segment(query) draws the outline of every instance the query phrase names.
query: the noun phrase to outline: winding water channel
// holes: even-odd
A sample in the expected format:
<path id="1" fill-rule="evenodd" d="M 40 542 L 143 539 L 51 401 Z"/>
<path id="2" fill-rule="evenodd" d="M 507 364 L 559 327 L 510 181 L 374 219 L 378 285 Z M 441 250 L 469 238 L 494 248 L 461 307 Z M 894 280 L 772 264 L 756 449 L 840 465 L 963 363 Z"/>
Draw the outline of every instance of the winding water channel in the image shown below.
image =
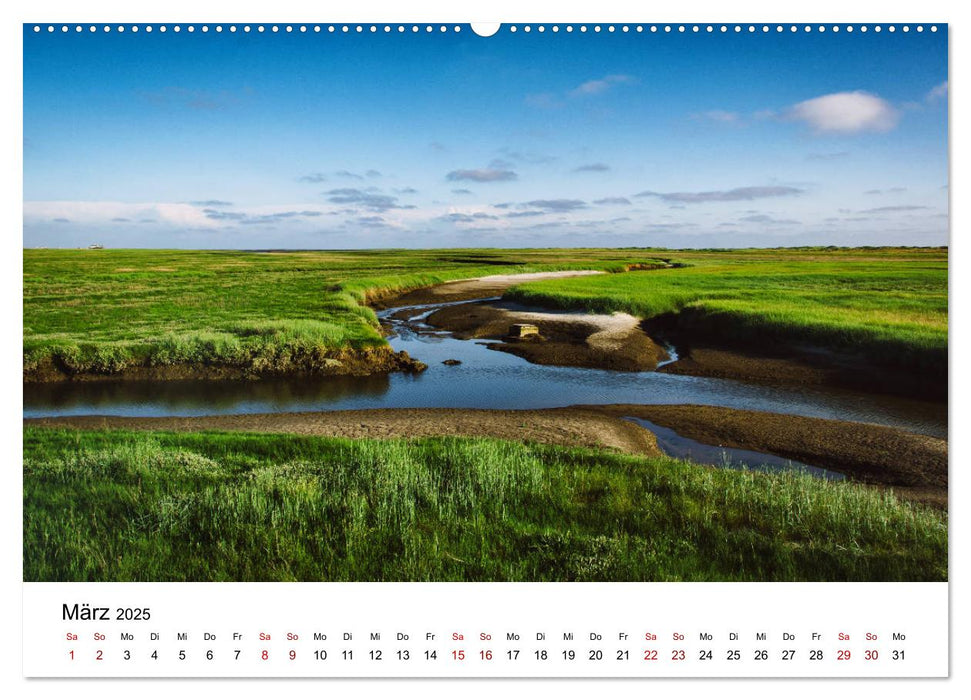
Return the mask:
<path id="1" fill-rule="evenodd" d="M 24 385 L 24 418 L 73 415 L 172 416 L 338 410 L 352 409 L 445 407 L 450 408 L 537 409 L 583 404 L 700 404 L 888 425 L 938 437 L 947 437 L 947 405 L 812 386 L 779 388 L 734 381 L 651 372 L 627 372 L 538 365 L 511 354 L 488 349 L 489 341 L 460 340 L 424 325 L 423 319 L 445 303 L 383 310 L 379 316 L 391 333 L 389 341 L 395 350 L 403 350 L 430 365 L 421 375 L 395 374 L 385 376 L 272 379 L 257 381 L 128 381 L 66 382 Z M 445 360 L 458 360 L 460 364 L 442 365 Z"/>

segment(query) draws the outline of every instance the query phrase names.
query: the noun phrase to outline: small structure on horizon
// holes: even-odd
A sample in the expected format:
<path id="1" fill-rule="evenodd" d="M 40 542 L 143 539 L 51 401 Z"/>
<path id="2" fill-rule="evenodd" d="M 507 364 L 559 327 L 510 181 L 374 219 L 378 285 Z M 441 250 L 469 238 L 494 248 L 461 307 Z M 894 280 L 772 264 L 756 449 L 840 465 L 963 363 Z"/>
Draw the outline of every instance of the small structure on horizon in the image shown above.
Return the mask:
<path id="1" fill-rule="evenodd" d="M 515 338 L 526 338 L 535 336 L 539 336 L 539 330 L 537 326 L 533 324 L 521 323 L 510 325 L 509 332 L 509 336 Z"/>
<path id="2" fill-rule="evenodd" d="M 100 250 L 104 248 L 104 246 L 100 244 L 95 243 L 88 246 L 89 251 L 90 250 Z"/>

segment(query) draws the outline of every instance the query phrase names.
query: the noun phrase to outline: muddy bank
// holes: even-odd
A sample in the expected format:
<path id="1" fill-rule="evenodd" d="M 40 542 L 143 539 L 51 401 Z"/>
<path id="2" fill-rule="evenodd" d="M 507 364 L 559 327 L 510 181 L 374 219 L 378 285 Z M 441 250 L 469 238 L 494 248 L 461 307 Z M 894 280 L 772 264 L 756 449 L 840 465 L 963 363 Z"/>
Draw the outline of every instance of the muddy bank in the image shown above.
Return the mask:
<path id="1" fill-rule="evenodd" d="M 353 438 L 380 438 L 448 436 L 490 437 L 566 446 L 599 447 L 645 456 L 661 455 L 654 434 L 623 417 L 643 418 L 701 443 L 767 453 L 841 473 L 851 480 L 882 488 L 890 488 L 901 498 L 946 509 L 948 504 L 947 441 L 876 425 L 694 405 L 615 405 L 535 410 L 429 409 L 394 409 L 148 418 L 93 416 L 25 419 L 24 426 L 61 428 L 190 431 L 212 430 L 287 433 Z"/>
<path id="2" fill-rule="evenodd" d="M 936 360 L 925 359 L 919 362 L 902 352 L 898 355 L 885 350 L 881 352 L 823 347 L 778 335 L 772 336 L 756 335 L 732 325 L 731 320 L 690 311 L 664 314 L 644 321 L 644 329 L 652 337 L 664 340 L 678 349 L 679 361 L 663 368 L 666 373 L 735 380 L 784 386 L 792 384 L 826 386 L 942 402 L 948 398 L 948 367 L 946 354 Z"/>
<path id="3" fill-rule="evenodd" d="M 637 318 L 627 314 L 594 314 L 543 312 L 512 304 L 500 303 L 474 304 L 444 308 L 430 315 L 426 320 L 429 325 L 451 332 L 455 337 L 466 340 L 479 338 L 501 341 L 489 346 L 493 349 L 514 354 L 536 364 L 607 369 L 625 371 L 646 371 L 655 369 L 660 361 L 668 359 L 667 352 L 653 341 L 642 329 Z M 537 327 L 539 335 L 523 338 L 510 338 L 509 331 L 512 324 L 531 324 Z"/>
<path id="4" fill-rule="evenodd" d="M 920 368 L 893 367 L 867 356 L 791 342 L 778 338 L 745 339 L 736 335 L 731 327 L 712 326 L 709 319 L 691 314 L 668 314 L 638 322 L 633 316 L 558 312 L 521 306 L 507 299 L 489 303 L 441 309 L 427 317 L 427 324 L 450 332 L 460 339 L 488 339 L 498 341 L 492 349 L 512 353 L 537 364 L 631 371 L 649 371 L 668 358 L 664 345 L 677 347 L 679 359 L 657 370 L 671 374 L 724 379 L 778 386 L 818 386 L 936 401 L 947 401 L 947 370 L 930 372 Z M 378 309 L 452 302 L 501 296 L 512 285 L 538 279 L 596 274 L 595 270 L 493 276 L 444 284 L 390 297 L 377 304 Z M 507 336 L 512 323 L 532 323 L 539 326 L 540 338 L 517 340 Z"/>
<path id="5" fill-rule="evenodd" d="M 778 350 L 768 353 L 753 349 L 744 351 L 731 348 L 678 344 L 679 360 L 658 370 L 666 373 L 778 385 L 827 386 L 934 401 L 946 401 L 948 390 L 946 377 L 932 376 L 902 369 L 894 369 L 877 366 L 862 357 L 841 354 L 814 348 L 796 348 L 784 353 Z"/>
<path id="6" fill-rule="evenodd" d="M 661 456 L 653 434 L 648 430 L 594 410 L 581 408 L 543 410 L 415 409 L 384 409 L 349 411 L 145 418 L 94 416 L 30 419 L 24 420 L 24 426 L 86 429 L 105 429 L 195 431 L 207 430 L 288 433 L 353 438 L 410 438 L 440 436 L 462 436 L 489 437 L 575 447 L 596 447 L 612 449 L 627 453 L 651 456 Z"/>
<path id="7" fill-rule="evenodd" d="M 365 376 L 395 372 L 418 373 L 428 368 L 426 364 L 409 356 L 405 351 L 396 352 L 388 346 L 357 349 L 347 348 L 334 350 L 323 357 L 302 363 L 298 361 L 284 368 L 243 367 L 205 364 L 148 366 L 134 366 L 110 373 L 77 372 L 66 366 L 50 360 L 23 371 L 23 383 L 31 383 L 71 381 L 76 382 L 134 380 L 156 380 L 161 381 L 194 379 L 217 380 L 253 380 L 283 377 Z"/>
<path id="8" fill-rule="evenodd" d="M 685 437 L 704 443 L 768 453 L 842 473 L 856 481 L 890 488 L 902 498 L 947 508 L 948 482 L 947 441 L 894 428 L 867 424 L 706 406 L 684 405 L 614 405 L 589 407 L 610 415 L 639 417 L 674 430 Z"/>
<path id="9" fill-rule="evenodd" d="M 368 297 L 368 305 L 376 309 L 381 309 L 477 299 L 502 295 L 508 289 L 514 285 L 538 280 L 604 274 L 601 270 L 570 270 L 486 276 L 451 282 L 401 293 L 378 297 Z"/>

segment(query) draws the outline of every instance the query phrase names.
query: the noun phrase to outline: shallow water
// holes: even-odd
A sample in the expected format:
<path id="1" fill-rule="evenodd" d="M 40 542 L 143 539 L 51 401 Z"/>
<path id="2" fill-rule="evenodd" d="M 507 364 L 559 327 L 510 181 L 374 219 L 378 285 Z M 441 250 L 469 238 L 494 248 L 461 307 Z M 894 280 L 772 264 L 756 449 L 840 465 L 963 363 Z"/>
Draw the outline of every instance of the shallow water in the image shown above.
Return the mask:
<path id="1" fill-rule="evenodd" d="M 582 404 L 702 404 L 890 425 L 938 437 L 947 437 L 946 405 L 814 387 L 775 388 L 727 380 L 648 372 L 628 372 L 536 365 L 509 353 L 488 349 L 489 342 L 456 339 L 426 326 L 421 320 L 443 304 L 383 310 L 379 315 L 396 333 L 388 339 L 395 350 L 403 350 L 430 365 L 425 372 L 415 375 L 396 373 L 388 376 L 275 379 L 256 381 L 137 381 L 67 382 L 24 385 L 24 417 L 92 414 L 134 416 L 198 415 L 413 407 L 536 409 Z M 458 359 L 461 365 L 445 366 L 443 360 Z M 409 320 L 393 320 L 391 316 L 406 316 Z"/>
<path id="2" fill-rule="evenodd" d="M 830 480 L 845 480 L 844 474 L 765 453 L 749 450 L 710 445 L 687 438 L 668 428 L 640 418 L 626 417 L 625 419 L 643 426 L 655 434 L 658 446 L 664 454 L 675 458 L 689 460 L 696 463 L 731 469 L 770 472 L 792 471 L 806 473 L 813 476 Z"/>

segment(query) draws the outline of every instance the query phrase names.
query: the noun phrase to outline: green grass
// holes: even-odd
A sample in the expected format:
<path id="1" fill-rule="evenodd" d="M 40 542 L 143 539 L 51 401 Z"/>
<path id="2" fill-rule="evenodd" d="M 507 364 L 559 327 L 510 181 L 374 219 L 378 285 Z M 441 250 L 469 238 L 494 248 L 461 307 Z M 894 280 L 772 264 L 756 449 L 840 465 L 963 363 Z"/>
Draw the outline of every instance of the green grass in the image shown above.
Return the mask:
<path id="1" fill-rule="evenodd" d="M 638 580 L 763 581 L 786 580 L 947 580 L 947 516 L 858 485 L 701 467 L 666 458 L 640 458 L 593 450 L 557 448 L 483 439 L 443 439 L 375 441 L 260 434 L 69 431 L 25 428 L 24 434 L 24 580 L 32 581 L 300 580 L 304 581 L 507 580 Z"/>
<path id="2" fill-rule="evenodd" d="M 688 267 L 594 277 L 547 280 L 516 286 L 506 296 L 526 303 L 595 311 L 624 311 L 646 318 L 677 314 L 677 326 L 694 337 L 766 347 L 783 343 L 804 343 L 867 354 L 868 360 L 943 374 L 947 369 L 948 298 L 947 293 L 947 249 L 827 249 L 708 251 L 676 251 L 669 256 Z"/>
<path id="3" fill-rule="evenodd" d="M 362 304 L 372 295 L 487 274 L 586 267 L 619 271 L 626 264 L 652 261 L 638 250 L 543 250 L 501 251 L 493 250 L 278 252 L 145 250 L 63 250 L 29 249 L 24 251 L 23 354 L 26 375 L 51 364 L 67 373 L 116 374 L 134 367 L 214 365 L 260 371 L 312 370 L 336 350 L 385 346 L 373 311 Z"/>
<path id="4" fill-rule="evenodd" d="M 529 283 L 508 294 L 524 302 L 595 311 L 624 310 L 646 318 L 677 313 L 680 325 L 694 334 L 751 343 L 804 342 L 867 353 L 875 361 L 942 373 L 946 371 L 947 335 L 947 249 L 802 249 L 707 251 L 672 251 L 641 249 L 274 252 L 122 250 L 24 250 L 24 371 L 28 374 L 51 363 L 66 373 L 119 373 L 133 367 L 218 365 L 259 372 L 315 369 L 337 350 L 385 346 L 373 311 L 364 305 L 368 297 L 457 279 L 489 274 L 556 269 L 594 268 L 617 272 L 629 264 L 655 264 L 664 257 L 686 267 Z"/>

